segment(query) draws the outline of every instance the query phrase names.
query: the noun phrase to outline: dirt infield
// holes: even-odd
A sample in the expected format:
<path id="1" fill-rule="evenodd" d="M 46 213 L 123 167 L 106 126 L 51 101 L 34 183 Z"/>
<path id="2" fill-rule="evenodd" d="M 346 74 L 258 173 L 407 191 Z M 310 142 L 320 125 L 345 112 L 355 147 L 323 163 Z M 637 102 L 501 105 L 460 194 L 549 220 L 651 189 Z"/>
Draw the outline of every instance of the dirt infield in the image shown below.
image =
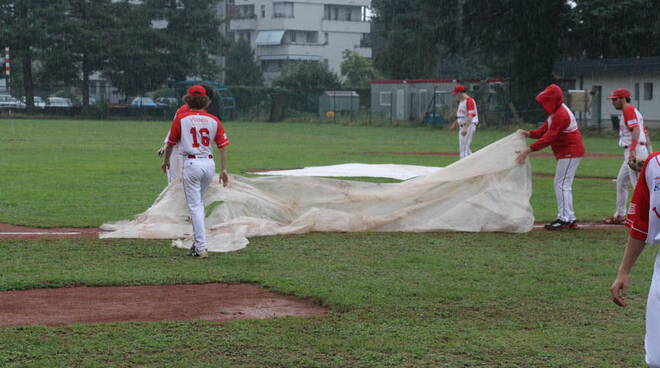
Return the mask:
<path id="1" fill-rule="evenodd" d="M 222 321 L 246 319 L 264 319 L 285 316 L 301 316 L 305 317 L 322 316 L 328 313 L 327 309 L 310 301 L 279 295 L 249 284 L 217 284 L 150 286 L 107 287 L 83 287 L 0 292 L 0 326 L 35 325 L 59 326 L 77 323 L 94 323 L 99 322 L 193 320 Z"/>
<path id="2" fill-rule="evenodd" d="M 101 230 L 97 228 L 37 228 L 18 226 L 0 223 L 0 239 L 7 238 L 29 239 L 34 238 L 45 238 L 93 237 L 97 237 Z"/>
<path id="3" fill-rule="evenodd" d="M 579 229 L 575 230 L 614 230 L 619 229 L 622 231 L 626 230 L 625 226 L 621 225 L 617 225 L 601 223 L 597 222 L 582 222 L 578 221 Z M 544 230 L 545 222 L 535 222 L 533 226 L 533 230 Z M 567 230 L 570 231 L 572 230 Z"/>
<path id="4" fill-rule="evenodd" d="M 34 228 L 17 226 L 0 223 L 0 240 L 5 239 L 27 239 L 48 238 L 52 239 L 67 238 L 74 238 L 89 237 L 96 238 L 101 231 L 99 228 Z M 581 229 L 594 230 L 603 230 L 623 228 L 622 225 L 611 225 L 595 222 L 580 222 L 579 224 Z M 534 224 L 534 230 L 542 229 L 544 223 L 538 222 Z M 593 177 L 597 179 L 609 180 L 609 178 Z"/>
<path id="5" fill-rule="evenodd" d="M 459 156 L 457 152 L 362 152 L 359 154 L 374 155 L 402 155 L 425 156 Z M 623 154 L 614 154 L 592 153 L 585 154 L 585 158 L 614 159 L 623 159 Z M 531 154 L 532 157 L 543 157 L 554 158 L 554 154 L 547 152 L 536 152 Z"/>

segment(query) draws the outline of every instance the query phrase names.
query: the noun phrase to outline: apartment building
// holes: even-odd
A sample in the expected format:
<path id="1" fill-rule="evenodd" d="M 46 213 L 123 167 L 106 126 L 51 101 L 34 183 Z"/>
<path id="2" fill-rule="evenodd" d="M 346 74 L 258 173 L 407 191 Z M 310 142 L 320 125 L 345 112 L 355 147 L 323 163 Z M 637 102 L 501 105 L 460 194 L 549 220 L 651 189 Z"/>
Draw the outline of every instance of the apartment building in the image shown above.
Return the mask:
<path id="1" fill-rule="evenodd" d="M 299 60 L 327 61 L 330 69 L 339 75 L 343 52 L 346 48 L 352 50 L 364 57 L 371 58 L 369 12 L 370 0 L 304 0 L 284 1 L 262 0 L 228 0 L 230 4 L 229 16 L 230 20 L 230 29 L 236 39 L 244 39 L 252 45 L 257 59 L 263 69 L 265 82 L 269 85 L 280 75 L 283 68 L 287 63 Z"/>

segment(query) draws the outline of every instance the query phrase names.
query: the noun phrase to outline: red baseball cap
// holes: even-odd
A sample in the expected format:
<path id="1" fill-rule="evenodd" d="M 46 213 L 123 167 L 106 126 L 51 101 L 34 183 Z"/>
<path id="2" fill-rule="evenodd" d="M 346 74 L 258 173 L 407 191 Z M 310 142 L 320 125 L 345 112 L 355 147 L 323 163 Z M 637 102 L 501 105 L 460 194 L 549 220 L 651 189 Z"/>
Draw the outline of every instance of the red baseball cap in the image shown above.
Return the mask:
<path id="1" fill-rule="evenodd" d="M 609 97 L 609 99 L 623 98 L 630 97 L 631 97 L 631 92 L 628 90 L 624 88 L 619 88 L 621 89 L 615 89 Z"/>
<path id="2" fill-rule="evenodd" d="M 206 96 L 206 90 L 203 86 L 199 85 L 193 85 L 187 90 L 187 94 L 191 96 Z"/>
<path id="3" fill-rule="evenodd" d="M 462 85 L 461 84 L 457 84 L 454 88 L 451 94 L 453 95 L 457 95 L 455 94 L 466 92 L 466 88 Z"/>

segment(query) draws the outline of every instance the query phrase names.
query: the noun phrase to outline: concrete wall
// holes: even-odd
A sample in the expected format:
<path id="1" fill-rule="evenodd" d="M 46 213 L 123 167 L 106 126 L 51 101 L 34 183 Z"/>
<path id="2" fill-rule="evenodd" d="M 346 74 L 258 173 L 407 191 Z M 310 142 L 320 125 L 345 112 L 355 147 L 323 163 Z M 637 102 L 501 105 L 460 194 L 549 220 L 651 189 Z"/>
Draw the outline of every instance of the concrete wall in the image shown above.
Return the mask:
<path id="1" fill-rule="evenodd" d="M 638 108 L 644 117 L 646 125 L 652 128 L 660 128 L 660 73 L 624 74 L 598 74 L 594 73 L 589 75 L 584 75 L 580 78 L 576 78 L 576 89 L 583 89 L 590 91 L 595 86 L 601 86 L 602 93 L 600 97 L 601 109 L 601 122 L 602 126 L 611 126 L 610 117 L 613 114 L 620 114 L 612 105 L 608 97 L 613 90 L 617 88 L 625 88 L 629 90 L 634 94 L 631 103 Z M 653 94 L 652 99 L 645 99 L 644 92 L 644 83 L 653 83 Z M 639 95 L 635 97 L 635 84 L 638 84 Z M 589 115 L 592 121 L 596 120 L 594 116 Z"/>

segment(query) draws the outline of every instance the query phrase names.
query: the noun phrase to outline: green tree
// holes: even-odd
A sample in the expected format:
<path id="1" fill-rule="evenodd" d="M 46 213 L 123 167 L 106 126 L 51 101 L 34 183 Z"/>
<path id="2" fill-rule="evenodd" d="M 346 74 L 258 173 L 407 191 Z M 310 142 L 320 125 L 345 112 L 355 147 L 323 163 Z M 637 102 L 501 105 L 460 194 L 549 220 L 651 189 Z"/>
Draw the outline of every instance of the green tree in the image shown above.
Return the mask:
<path id="1" fill-rule="evenodd" d="M 281 76 L 275 80 L 274 85 L 283 88 L 303 93 L 318 93 L 324 90 L 332 89 L 336 89 L 340 87 L 340 83 L 336 74 L 329 70 L 327 62 L 305 61 L 298 61 L 291 63 L 285 67 Z"/>
<path id="2" fill-rule="evenodd" d="M 89 78 L 92 73 L 102 70 L 108 56 L 106 44 L 109 34 L 115 30 L 116 21 L 112 14 L 110 0 L 66 0 L 57 2 L 57 18 L 53 19 L 51 13 L 51 22 L 46 37 L 49 42 L 37 51 L 41 67 L 39 81 L 44 84 L 48 84 L 61 82 L 79 85 L 82 93 L 82 102 L 85 107 L 89 104 Z"/>
<path id="3" fill-rule="evenodd" d="M 344 85 L 348 88 L 369 88 L 371 80 L 379 79 L 380 75 L 373 65 L 373 63 L 370 59 L 360 56 L 357 52 L 346 49 L 343 53 L 343 59 L 340 66 L 342 75 L 346 78 Z"/>
<path id="4" fill-rule="evenodd" d="M 35 50 L 43 47 L 46 43 L 46 35 L 51 24 L 48 20 L 52 20 L 53 14 L 57 14 L 56 5 L 47 0 L 0 0 L 0 40 L 4 41 L 4 46 L 9 47 L 12 59 L 17 60 L 16 65 L 20 65 L 20 70 L 12 69 L 12 74 L 20 73 L 21 77 L 15 79 L 22 82 L 21 86 L 12 84 L 12 91 L 15 91 L 16 87 L 21 87 L 23 96 L 25 94 L 28 110 L 34 108 L 34 55 Z"/>
<path id="5" fill-rule="evenodd" d="M 124 1 L 113 4 L 111 11 L 116 21 L 115 30 L 108 34 L 106 41 L 107 54 L 102 73 L 118 88 L 128 95 L 137 95 L 160 87 L 167 81 L 170 66 L 165 41 L 158 30 L 151 27 L 152 15 L 151 9 L 145 4 L 134 4 Z"/>
<path id="6" fill-rule="evenodd" d="M 220 31 L 221 27 L 226 20 L 218 17 L 216 9 L 221 0 L 147 0 L 144 5 L 150 10 L 150 19 L 161 19 L 167 22 L 167 26 L 159 31 L 163 41 L 161 47 L 163 51 L 162 57 L 170 64 L 170 71 L 169 80 L 174 81 L 182 80 L 187 78 L 217 80 L 222 69 L 217 60 L 230 45 Z"/>
<path id="7" fill-rule="evenodd" d="M 572 31 L 571 44 L 568 50 L 571 56 L 578 57 L 597 58 L 601 57 L 612 58 L 660 55 L 660 44 L 652 41 L 660 39 L 660 8 L 656 0 L 620 0 L 616 1 L 600 0 L 575 0 L 575 6 L 572 10 L 572 23 L 567 25 Z"/>
<path id="8" fill-rule="evenodd" d="M 254 52 L 248 43 L 242 39 L 232 43 L 226 55 L 225 82 L 226 85 L 262 86 L 264 82 L 262 70 L 255 60 Z"/>

